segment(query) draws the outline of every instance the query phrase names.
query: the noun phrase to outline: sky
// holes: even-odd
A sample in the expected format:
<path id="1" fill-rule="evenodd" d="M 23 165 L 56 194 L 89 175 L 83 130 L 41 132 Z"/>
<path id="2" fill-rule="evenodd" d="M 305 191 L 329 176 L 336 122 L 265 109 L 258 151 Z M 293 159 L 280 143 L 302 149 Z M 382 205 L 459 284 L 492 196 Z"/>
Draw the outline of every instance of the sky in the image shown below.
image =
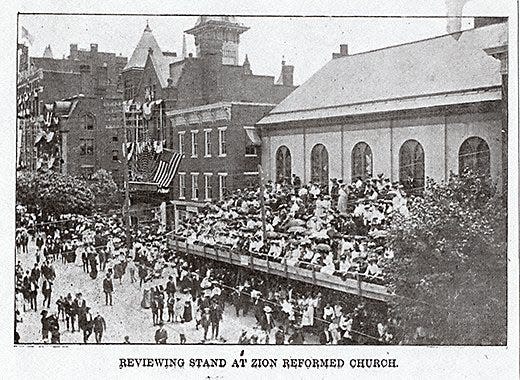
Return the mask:
<path id="1" fill-rule="evenodd" d="M 295 84 L 300 85 L 332 58 L 332 52 L 339 52 L 339 44 L 348 44 L 349 53 L 352 54 L 446 34 L 447 18 L 414 18 L 392 17 L 388 18 L 360 17 L 249 17 L 243 16 L 236 19 L 250 29 L 241 35 L 240 50 L 240 64 L 247 53 L 254 74 L 278 76 L 280 72 L 282 57 L 287 63 L 295 66 L 294 76 Z M 181 55 L 183 32 L 195 24 L 197 16 L 157 16 L 73 15 L 21 15 L 19 17 L 19 30 L 23 25 L 34 37 L 34 41 L 30 48 L 30 56 L 42 56 L 46 45 L 50 44 L 55 58 L 61 58 L 69 54 L 69 45 L 74 42 L 80 48 L 89 49 L 90 43 L 98 43 L 100 51 L 113 52 L 129 58 L 148 22 L 160 46 L 163 51 L 175 51 Z M 481 0 L 469 0 L 463 11 L 463 16 L 485 14 L 485 2 Z M 432 1 L 424 14 L 435 14 L 441 16 L 446 14 L 446 7 L 444 1 Z M 193 37 L 186 34 L 188 52 L 195 52 Z M 474 20 L 468 16 L 462 20 L 463 29 L 471 28 Z"/>

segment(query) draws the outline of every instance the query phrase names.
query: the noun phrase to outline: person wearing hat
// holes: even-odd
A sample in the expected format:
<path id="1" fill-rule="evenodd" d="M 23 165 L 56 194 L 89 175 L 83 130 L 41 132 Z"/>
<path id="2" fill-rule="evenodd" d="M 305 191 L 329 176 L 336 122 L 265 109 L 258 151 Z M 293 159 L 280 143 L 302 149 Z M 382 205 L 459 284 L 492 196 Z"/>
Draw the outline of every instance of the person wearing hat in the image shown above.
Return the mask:
<path id="1" fill-rule="evenodd" d="M 42 293 L 44 297 L 42 307 L 45 307 L 45 303 L 47 303 L 46 307 L 50 309 L 50 304 L 52 292 L 52 282 L 46 278 L 44 276 L 44 279 L 42 285 Z"/>
<path id="2" fill-rule="evenodd" d="M 96 343 L 101 343 L 103 332 L 106 331 L 106 323 L 104 319 L 99 313 L 99 310 L 96 314 L 96 316 L 93 321 L 93 329 L 95 337 Z"/>
<path id="3" fill-rule="evenodd" d="M 46 310 L 42 310 L 40 314 L 42 316 L 41 318 L 41 322 L 42 339 L 45 344 L 48 340 L 50 329 L 48 317 L 48 311 Z"/>
<path id="4" fill-rule="evenodd" d="M 203 341 L 207 341 L 207 336 L 210 324 L 211 324 L 211 318 L 210 307 L 205 307 L 202 314 L 200 324 L 202 327 L 204 332 L 203 335 Z"/>
<path id="5" fill-rule="evenodd" d="M 106 305 L 108 305 L 112 306 L 112 299 L 113 285 L 110 273 L 107 273 L 106 277 L 103 281 L 103 290 L 105 294 Z"/>
<path id="6" fill-rule="evenodd" d="M 165 303 L 164 294 L 162 286 L 157 286 L 155 289 L 155 293 L 154 297 L 156 302 L 157 312 L 157 316 L 158 320 L 162 322 L 163 320 L 163 314 Z"/>
<path id="7" fill-rule="evenodd" d="M 222 316 L 223 312 L 222 308 L 217 301 L 214 301 L 210 309 L 210 316 L 212 331 L 212 339 L 217 339 L 219 335 L 219 326 L 222 319 Z"/>
<path id="8" fill-rule="evenodd" d="M 86 302 L 82 297 L 82 293 L 77 293 L 75 299 L 72 304 L 73 313 L 74 316 L 72 320 L 72 326 L 74 331 L 74 319 L 77 318 L 78 324 L 78 330 L 83 329 L 84 323 L 84 317 L 86 310 Z"/>
<path id="9" fill-rule="evenodd" d="M 90 311 L 90 307 L 86 307 L 84 316 L 83 317 L 83 324 L 82 322 L 83 328 L 83 337 L 84 343 L 88 343 L 89 338 L 92 333 L 93 325 L 93 319 L 92 315 Z"/>
<path id="10" fill-rule="evenodd" d="M 168 338 L 168 334 L 164 326 L 164 324 L 161 320 L 159 323 L 159 329 L 156 330 L 155 335 L 155 340 L 156 344 L 166 344 Z"/>

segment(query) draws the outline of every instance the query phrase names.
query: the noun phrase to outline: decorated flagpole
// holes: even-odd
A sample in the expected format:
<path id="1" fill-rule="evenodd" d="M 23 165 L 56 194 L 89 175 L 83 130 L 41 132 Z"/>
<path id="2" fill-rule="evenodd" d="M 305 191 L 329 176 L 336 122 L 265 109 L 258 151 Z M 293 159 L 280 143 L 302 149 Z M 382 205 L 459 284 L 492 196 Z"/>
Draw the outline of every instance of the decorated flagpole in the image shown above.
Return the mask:
<path id="1" fill-rule="evenodd" d="M 128 147 L 127 126 L 125 105 L 123 102 L 123 137 L 124 157 L 123 162 L 124 170 L 123 172 L 124 176 L 124 180 L 125 198 L 123 208 L 123 213 L 125 226 L 126 240 L 127 252 L 127 256 L 130 252 L 132 243 L 131 241 L 130 226 L 130 206 L 129 183 L 129 166 Z"/>

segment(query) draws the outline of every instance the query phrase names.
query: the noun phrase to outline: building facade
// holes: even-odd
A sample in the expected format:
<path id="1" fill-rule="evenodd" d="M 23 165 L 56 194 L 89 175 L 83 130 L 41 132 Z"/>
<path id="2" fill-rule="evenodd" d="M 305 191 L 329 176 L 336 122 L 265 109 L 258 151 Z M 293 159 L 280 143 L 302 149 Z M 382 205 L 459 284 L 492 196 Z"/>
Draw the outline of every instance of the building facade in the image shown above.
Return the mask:
<path id="1" fill-rule="evenodd" d="M 276 107 L 256 125 L 262 130 L 262 159 L 269 179 L 281 180 L 295 174 L 305 182 L 328 184 L 331 178 L 341 178 L 347 181 L 383 174 L 394 182 L 399 182 L 410 191 L 421 191 L 427 178 L 443 181 L 467 168 L 480 173 L 489 174 L 500 187 L 502 172 L 502 87 L 499 61 L 489 56 L 484 49 L 502 45 L 507 38 L 507 23 L 499 23 L 458 33 L 369 52 L 352 55 L 344 47 L 332 60 Z"/>
<path id="2" fill-rule="evenodd" d="M 128 141 L 162 141 L 165 148 L 183 154 L 178 175 L 172 182 L 167 200 L 173 201 L 175 210 L 186 211 L 187 206 L 193 213 L 208 200 L 217 199 L 229 191 L 258 181 L 258 166 L 260 162 L 259 135 L 253 125 L 271 109 L 294 90 L 292 66 L 282 63 L 282 72 L 278 81 L 272 76 L 254 75 L 247 54 L 241 66 L 238 60 L 240 34 L 249 30 L 230 16 L 212 17 L 200 16 L 194 27 L 185 32 L 195 36 L 196 56 L 186 55 L 184 47 L 180 58 L 174 53 L 162 52 L 155 39 L 148 24 L 122 75 L 125 86 L 125 99 L 134 101 L 143 109 L 142 116 L 137 113 L 128 120 Z M 136 181 L 131 187 L 135 198 L 167 201 L 157 196 L 157 186 Z M 130 132 L 136 127 L 143 132 Z M 146 108 L 148 116 L 144 116 Z M 131 202 L 137 207 L 137 202 Z"/>
<path id="3" fill-rule="evenodd" d="M 96 98 L 98 104 L 109 103 L 114 99 L 121 99 L 123 89 L 121 72 L 127 62 L 127 58 L 112 53 L 100 52 L 97 44 L 90 44 L 90 50 L 81 49 L 75 44 L 71 44 L 69 57 L 61 59 L 54 59 L 48 46 L 43 57 L 29 57 L 19 60 L 27 63 L 19 66 L 17 89 L 18 129 L 18 167 L 33 170 L 43 168 L 74 173 L 62 165 L 66 161 L 62 157 L 50 155 L 51 151 L 61 155 L 61 149 L 50 149 L 41 144 L 39 137 L 43 133 L 57 133 L 53 141 L 59 142 L 60 122 L 61 109 L 57 114 L 56 104 L 71 97 L 82 95 L 89 99 Z M 97 107 L 93 114 L 98 115 L 113 112 L 109 110 L 101 112 Z M 22 55 L 28 55 L 28 49 L 21 48 Z M 100 151 L 104 148 L 100 146 L 95 149 Z M 108 170 L 113 166 L 109 165 L 106 169 Z"/>
<path id="4" fill-rule="evenodd" d="M 84 96 L 80 95 L 54 103 L 53 112 L 58 115 L 59 121 L 61 160 L 61 173 L 70 175 L 83 177 L 89 179 L 98 169 L 104 169 L 111 173 L 116 183 L 122 183 L 123 179 L 122 164 L 123 159 L 121 138 L 122 130 L 122 101 L 120 97 L 114 98 L 102 98 L 94 96 Z"/>

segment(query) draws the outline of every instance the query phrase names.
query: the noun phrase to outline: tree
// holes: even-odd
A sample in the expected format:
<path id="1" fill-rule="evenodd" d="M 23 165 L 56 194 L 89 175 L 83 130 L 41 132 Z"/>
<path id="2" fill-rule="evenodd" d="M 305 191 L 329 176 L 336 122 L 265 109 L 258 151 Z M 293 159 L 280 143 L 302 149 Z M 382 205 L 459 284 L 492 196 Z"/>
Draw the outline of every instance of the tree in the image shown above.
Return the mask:
<path id="1" fill-rule="evenodd" d="M 93 174 L 91 181 L 50 171 L 44 172 L 20 172 L 17 179 L 16 193 L 17 203 L 25 205 L 32 211 L 41 211 L 45 215 L 58 215 L 70 213 L 89 215 L 94 211 L 105 212 L 119 208 L 121 204 L 121 194 L 110 173 L 102 169 Z"/>
<path id="2" fill-rule="evenodd" d="M 60 174 L 52 171 L 46 172 L 24 172 L 19 174 L 17 179 L 16 192 L 17 203 L 25 205 L 32 211 L 40 211 L 45 215 L 57 215 L 69 213 L 74 213 L 86 215 L 91 214 L 95 198 L 93 193 L 86 181 L 75 177 Z"/>
<path id="3" fill-rule="evenodd" d="M 429 182 L 423 197 L 412 198 L 409 203 L 410 217 L 397 216 L 393 217 L 389 243 L 396 254 L 386 271 L 390 287 L 397 295 L 391 305 L 391 312 L 396 319 L 401 342 L 409 344 L 439 344 L 476 345 L 485 344 L 506 345 L 507 322 L 507 210 L 493 187 L 489 178 L 478 177 L 467 172 L 459 177 L 453 175 L 446 185 Z"/>
<path id="4" fill-rule="evenodd" d="M 95 207 L 98 211 L 105 212 L 115 209 L 121 208 L 122 204 L 122 195 L 117 185 L 113 179 L 111 173 L 110 173 L 103 169 L 98 169 L 92 176 L 91 180 L 89 181 L 89 185 L 94 195 L 95 201 Z"/>

